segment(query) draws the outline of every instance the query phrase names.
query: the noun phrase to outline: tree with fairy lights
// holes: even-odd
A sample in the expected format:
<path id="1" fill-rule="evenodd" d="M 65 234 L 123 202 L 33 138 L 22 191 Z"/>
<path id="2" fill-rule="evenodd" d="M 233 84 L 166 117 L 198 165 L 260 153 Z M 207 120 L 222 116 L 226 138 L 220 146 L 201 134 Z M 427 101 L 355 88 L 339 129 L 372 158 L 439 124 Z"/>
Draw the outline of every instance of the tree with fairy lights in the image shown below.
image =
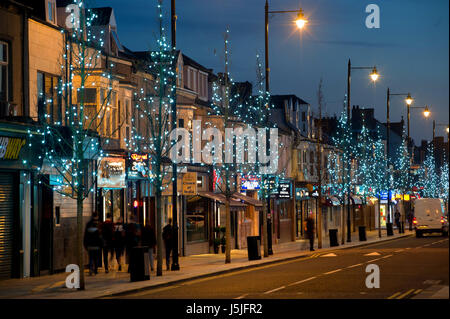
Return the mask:
<path id="1" fill-rule="evenodd" d="M 156 205 L 156 228 L 157 250 L 157 276 L 162 276 L 163 259 L 162 220 L 163 211 L 162 202 L 162 192 L 174 181 L 171 173 L 172 163 L 172 151 L 175 141 L 171 135 L 172 111 L 172 104 L 175 103 L 174 97 L 176 86 L 176 55 L 167 41 L 163 25 L 162 0 L 158 0 L 159 28 L 159 37 L 157 41 L 157 49 L 148 53 L 144 73 L 154 77 L 145 80 L 143 86 L 135 95 L 135 117 L 132 121 L 132 148 L 137 152 L 149 152 L 150 172 L 148 179 L 154 190 Z"/>
<path id="2" fill-rule="evenodd" d="M 407 193 L 411 188 L 410 163 L 410 158 L 408 150 L 406 136 L 404 131 L 402 137 L 402 142 L 397 150 L 396 161 L 394 167 L 395 170 L 394 175 L 394 188 L 402 194 Z"/>
<path id="3" fill-rule="evenodd" d="M 334 194 L 339 197 L 343 207 L 348 204 L 346 198 L 348 195 L 348 189 L 351 189 L 355 182 L 354 178 L 354 174 L 351 174 L 351 166 L 347 164 L 352 160 L 353 153 L 352 138 L 352 133 L 347 121 L 347 114 L 344 110 L 340 116 L 334 136 L 332 138 L 332 144 L 339 149 L 339 153 L 335 152 L 330 152 L 328 159 L 328 174 L 336 177 L 331 179 L 328 187 Z M 344 234 L 345 230 L 344 226 L 344 222 L 342 222 L 342 245 L 344 242 Z M 347 215 L 347 225 L 350 221 L 350 216 Z M 350 231 L 349 227 L 347 231 Z"/>
<path id="4" fill-rule="evenodd" d="M 50 188 L 62 195 L 76 200 L 77 214 L 77 253 L 77 261 L 80 271 L 80 290 L 85 289 L 83 234 L 83 202 L 88 196 L 93 194 L 98 166 L 103 155 L 103 149 L 109 144 L 110 140 L 120 128 L 119 118 L 112 114 L 110 107 L 112 87 L 116 81 L 112 75 L 111 70 L 115 67 L 102 52 L 103 44 L 102 39 L 95 35 L 92 26 L 97 15 L 88 8 L 85 1 L 74 0 L 74 10 L 70 13 L 71 28 L 62 32 L 65 40 L 61 62 L 61 78 L 58 88 L 59 97 L 63 103 L 65 109 L 62 121 L 54 122 L 54 116 L 46 104 L 53 101 L 42 94 L 38 99 L 38 107 L 41 115 L 39 119 L 43 126 L 44 133 L 42 143 L 44 150 L 43 165 L 39 169 L 39 174 L 50 174 L 52 180 Z M 97 94 L 93 101 L 87 90 L 93 87 L 101 87 L 102 94 L 97 100 Z M 111 126 L 106 119 L 115 118 L 115 123 Z"/>
<path id="5" fill-rule="evenodd" d="M 442 165 L 439 177 L 439 197 L 444 200 L 447 204 L 448 206 L 449 198 L 449 165 L 448 161 L 444 156 L 444 164 Z"/>
<path id="6" fill-rule="evenodd" d="M 355 174 L 355 178 L 359 186 L 359 191 L 362 196 L 365 202 L 366 198 L 372 194 L 373 182 L 374 177 L 375 173 L 373 169 L 373 161 L 372 163 L 374 148 L 374 141 L 372 138 L 363 118 L 362 128 L 360 133 L 357 138 L 357 142 L 353 149 L 353 152 L 358 162 L 358 168 Z"/>
<path id="7" fill-rule="evenodd" d="M 419 185 L 422 190 L 423 196 L 429 198 L 439 198 L 439 177 L 436 168 L 434 153 L 434 148 L 432 143 L 429 143 L 425 160 L 423 164 L 419 170 Z"/>

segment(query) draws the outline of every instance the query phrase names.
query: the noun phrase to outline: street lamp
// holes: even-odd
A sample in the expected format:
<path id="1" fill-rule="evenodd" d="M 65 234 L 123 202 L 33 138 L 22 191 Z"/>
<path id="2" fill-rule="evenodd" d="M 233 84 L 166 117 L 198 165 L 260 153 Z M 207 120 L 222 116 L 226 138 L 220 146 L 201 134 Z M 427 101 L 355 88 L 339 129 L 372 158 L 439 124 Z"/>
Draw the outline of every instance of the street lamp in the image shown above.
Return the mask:
<path id="1" fill-rule="evenodd" d="M 269 46 L 268 42 L 269 18 L 269 13 L 273 14 L 278 13 L 298 13 L 297 18 L 295 21 L 297 28 L 301 30 L 308 22 L 304 15 L 303 11 L 301 8 L 297 10 L 273 11 L 269 11 L 269 7 L 268 0 L 266 0 L 265 7 L 265 86 L 266 92 L 270 92 L 269 79 L 269 74 L 270 70 L 269 65 Z M 263 233 L 264 239 L 264 257 L 266 257 L 273 254 L 272 248 L 271 237 L 271 219 L 267 219 L 267 211 L 270 211 L 270 193 L 267 200 L 267 210 L 263 215 L 263 225 L 264 223 L 263 232 L 267 231 L 267 234 Z M 266 239 L 267 241 L 268 250 L 266 252 Z"/>
<path id="2" fill-rule="evenodd" d="M 171 270 L 174 271 L 180 270 L 178 254 L 178 210 L 177 203 L 178 199 L 177 180 L 177 164 L 173 161 L 172 168 L 173 179 L 172 188 L 172 205 L 173 235 L 173 240 L 172 261 Z M 176 0 L 171 0 L 171 39 L 172 49 L 175 55 L 176 51 L 176 22 L 177 18 L 176 13 L 176 6 L 175 4 Z M 177 125 L 177 119 L 176 92 L 177 82 L 176 71 L 175 73 L 174 81 L 175 91 L 173 97 L 172 110 L 172 129 L 176 129 Z"/>
<path id="3" fill-rule="evenodd" d="M 266 0 L 265 7 L 265 67 L 266 89 L 267 93 L 270 91 L 269 86 L 269 74 L 270 70 L 269 65 L 268 39 L 269 19 L 269 14 L 282 13 L 298 13 L 297 18 L 294 22 L 295 22 L 297 26 L 301 31 L 308 22 L 308 21 L 305 17 L 302 9 L 295 10 L 273 11 L 269 11 L 268 0 Z"/>
<path id="4" fill-rule="evenodd" d="M 370 67 L 351 67 L 351 61 L 349 58 L 348 63 L 347 89 L 347 124 L 350 128 L 351 123 L 350 121 L 351 113 L 350 115 L 351 96 L 350 91 L 351 93 L 351 70 L 360 69 L 367 69 L 372 71 L 369 75 L 373 82 L 377 81 L 379 75 L 377 71 L 376 66 Z M 348 188 L 347 219 L 347 242 L 351 242 L 351 234 L 350 229 L 351 231 L 350 216 L 350 176 L 349 178 Z M 350 172 L 350 161 L 348 161 L 347 166 L 347 172 Z"/>

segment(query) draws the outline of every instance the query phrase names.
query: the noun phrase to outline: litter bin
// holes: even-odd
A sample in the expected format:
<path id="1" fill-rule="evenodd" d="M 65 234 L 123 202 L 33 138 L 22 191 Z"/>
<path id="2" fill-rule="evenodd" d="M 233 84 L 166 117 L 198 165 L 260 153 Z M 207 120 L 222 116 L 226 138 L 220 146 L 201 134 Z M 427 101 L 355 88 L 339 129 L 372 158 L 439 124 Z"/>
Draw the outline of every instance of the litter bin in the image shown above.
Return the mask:
<path id="1" fill-rule="evenodd" d="M 257 260 L 261 259 L 260 236 L 248 236 L 247 238 L 248 258 L 250 260 Z"/>
<path id="2" fill-rule="evenodd" d="M 364 226 L 359 226 L 359 241 L 364 241 L 368 240 L 366 238 L 366 227 Z"/>
<path id="3" fill-rule="evenodd" d="M 338 229 L 329 229 L 329 235 L 330 243 L 330 247 L 339 246 L 338 239 Z"/>
<path id="4" fill-rule="evenodd" d="M 391 223 L 386 223 L 387 236 L 392 236 L 394 235 L 393 230 L 393 224 Z"/>
<path id="5" fill-rule="evenodd" d="M 139 246 L 131 248 L 129 265 L 130 279 L 131 282 L 148 280 L 150 279 L 150 271 L 149 248 L 146 246 Z"/>

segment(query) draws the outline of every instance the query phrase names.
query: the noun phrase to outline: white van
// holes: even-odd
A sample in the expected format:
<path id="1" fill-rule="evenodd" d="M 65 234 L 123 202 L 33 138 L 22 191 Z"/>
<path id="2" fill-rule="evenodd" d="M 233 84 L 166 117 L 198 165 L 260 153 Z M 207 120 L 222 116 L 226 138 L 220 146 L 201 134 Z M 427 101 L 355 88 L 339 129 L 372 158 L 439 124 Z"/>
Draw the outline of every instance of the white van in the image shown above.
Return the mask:
<path id="1" fill-rule="evenodd" d="M 433 233 L 438 232 L 443 234 L 441 235 L 447 236 L 449 227 L 447 219 L 444 215 L 440 199 L 434 198 L 423 198 L 421 199 L 416 199 L 414 202 L 414 213 L 413 224 L 415 228 L 416 237 L 421 237 L 425 233 Z"/>

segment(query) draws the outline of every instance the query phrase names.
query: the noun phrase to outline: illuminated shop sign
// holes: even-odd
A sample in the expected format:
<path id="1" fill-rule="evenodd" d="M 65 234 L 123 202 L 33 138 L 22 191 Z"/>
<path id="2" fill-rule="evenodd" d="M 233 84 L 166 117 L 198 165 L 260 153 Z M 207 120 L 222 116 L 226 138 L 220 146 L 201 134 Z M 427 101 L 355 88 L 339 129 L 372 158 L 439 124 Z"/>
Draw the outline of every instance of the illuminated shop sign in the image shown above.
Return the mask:
<path id="1" fill-rule="evenodd" d="M 291 198 L 291 185 L 290 181 L 280 181 L 278 185 L 278 198 L 283 199 L 287 199 Z"/>
<path id="2" fill-rule="evenodd" d="M 0 138 L 0 159 L 5 160 L 17 160 L 19 159 L 19 155 L 22 148 L 25 144 L 26 140 L 21 138 L 1 137 Z"/>
<path id="3" fill-rule="evenodd" d="M 128 163 L 129 163 L 128 168 L 128 178 L 131 179 L 148 179 L 150 175 L 149 161 L 147 160 L 149 159 L 148 154 L 138 154 L 134 153 L 130 155 Z"/>
<path id="4" fill-rule="evenodd" d="M 255 175 L 243 175 L 241 179 L 241 188 L 244 190 L 256 190 L 260 189 L 261 178 Z"/>
<path id="5" fill-rule="evenodd" d="M 97 182 L 99 188 L 126 188 L 125 179 L 125 159 L 121 158 L 106 157 L 101 159 L 98 172 L 98 177 Z"/>

